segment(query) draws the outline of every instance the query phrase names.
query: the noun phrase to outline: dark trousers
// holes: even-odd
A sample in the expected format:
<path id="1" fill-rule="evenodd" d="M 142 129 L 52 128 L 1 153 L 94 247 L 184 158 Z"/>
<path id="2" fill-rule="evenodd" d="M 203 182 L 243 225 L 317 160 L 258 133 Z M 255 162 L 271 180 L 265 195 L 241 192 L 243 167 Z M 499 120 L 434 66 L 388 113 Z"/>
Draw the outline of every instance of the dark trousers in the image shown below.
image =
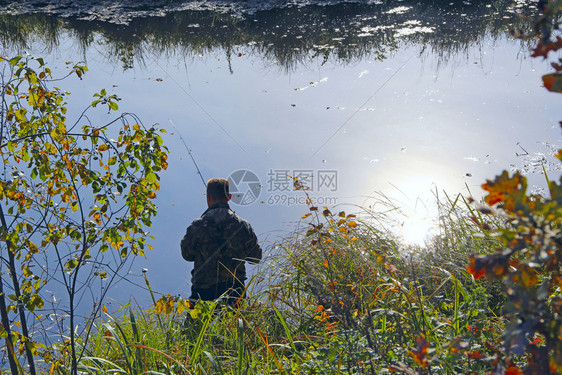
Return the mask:
<path id="1" fill-rule="evenodd" d="M 207 288 L 199 288 L 192 285 L 192 294 L 190 299 L 195 300 L 215 300 L 224 295 L 229 305 L 233 306 L 241 298 L 244 291 L 244 283 L 239 281 L 229 282 L 219 283 L 211 287 Z"/>

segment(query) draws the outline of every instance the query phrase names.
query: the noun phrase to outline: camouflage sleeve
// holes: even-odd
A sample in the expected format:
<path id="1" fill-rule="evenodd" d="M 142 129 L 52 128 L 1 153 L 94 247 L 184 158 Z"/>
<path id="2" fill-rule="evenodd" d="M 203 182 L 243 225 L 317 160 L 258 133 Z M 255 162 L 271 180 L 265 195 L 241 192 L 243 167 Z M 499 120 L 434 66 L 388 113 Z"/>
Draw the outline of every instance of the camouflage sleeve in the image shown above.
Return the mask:
<path id="1" fill-rule="evenodd" d="M 245 223 L 246 230 L 245 231 L 245 243 L 243 248 L 247 251 L 246 252 L 244 259 L 249 262 L 255 264 L 259 263 L 262 257 L 262 250 L 258 242 L 257 237 L 253 229 L 249 224 L 250 223 Z"/>
<path id="2" fill-rule="evenodd" d="M 184 237 L 182 239 L 180 244 L 182 256 L 186 261 L 195 261 L 196 250 L 195 248 L 197 241 L 197 235 L 198 231 L 197 229 L 199 220 L 194 220 L 186 230 Z"/>

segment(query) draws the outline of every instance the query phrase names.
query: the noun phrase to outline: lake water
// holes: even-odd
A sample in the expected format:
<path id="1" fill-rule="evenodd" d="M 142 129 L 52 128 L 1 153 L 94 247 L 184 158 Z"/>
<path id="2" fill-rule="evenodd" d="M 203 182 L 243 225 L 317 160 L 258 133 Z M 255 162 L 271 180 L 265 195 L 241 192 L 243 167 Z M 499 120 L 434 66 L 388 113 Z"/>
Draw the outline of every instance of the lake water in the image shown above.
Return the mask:
<path id="1" fill-rule="evenodd" d="M 4 2 L 0 10 L 4 54 L 27 53 L 42 57 L 62 75 L 69 61 L 85 61 L 89 69 L 83 80 L 69 79 L 58 85 L 71 93 L 69 118 L 76 117 L 102 87 L 121 97 L 120 110 L 137 114 L 146 126 L 157 122 L 169 131 L 164 141 L 170 149 L 169 167 L 162 177 L 157 203 L 160 211 L 152 230 L 154 250 L 134 263 L 127 278 L 119 282 L 113 296 L 123 304 L 132 296 L 142 304 L 149 300 L 149 293 L 133 284 L 144 285 L 141 270 L 145 268 L 155 291 L 189 297 L 190 264 L 182 260 L 178 245 L 187 225 L 206 209 L 204 186 L 187 149 L 191 151 L 204 179 L 230 176 L 240 194 L 231 208 L 252 223 L 264 249 L 296 230 L 302 215 L 308 212 L 302 191 L 294 191 L 287 175 L 299 176 L 318 205 L 357 212 L 357 206 L 377 208 L 376 201 L 384 194 L 410 217 L 430 216 L 434 191 L 481 196 L 480 185 L 505 169 L 526 171 L 535 190 L 544 187 L 543 162 L 551 178 L 560 175 L 552 154 L 561 145 L 559 97 L 544 90 L 540 76 L 549 71 L 548 62 L 529 58 L 529 46 L 511 37 L 510 28 L 530 28 L 517 14 L 533 14 L 532 1 L 388 1 L 232 2 L 218 1 L 138 2 L 116 6 L 104 1 Z M 108 117 L 100 112 L 91 121 L 106 121 Z"/>

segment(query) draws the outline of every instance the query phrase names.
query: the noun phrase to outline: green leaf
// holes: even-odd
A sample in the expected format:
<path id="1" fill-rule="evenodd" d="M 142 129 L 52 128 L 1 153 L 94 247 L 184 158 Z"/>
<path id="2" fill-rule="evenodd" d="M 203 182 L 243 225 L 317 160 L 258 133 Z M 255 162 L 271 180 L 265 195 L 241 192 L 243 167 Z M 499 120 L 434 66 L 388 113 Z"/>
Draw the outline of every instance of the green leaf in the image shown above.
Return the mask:
<path id="1" fill-rule="evenodd" d="M 73 201 L 71 204 L 72 211 L 75 212 L 79 209 L 79 205 L 77 201 Z"/>
<path id="2" fill-rule="evenodd" d="M 66 267 L 67 270 L 71 270 L 77 267 L 78 263 L 77 260 L 73 259 L 72 259 L 67 262 L 65 267 Z"/>
<path id="3" fill-rule="evenodd" d="M 157 181 L 157 175 L 155 173 L 151 172 L 150 172 L 146 175 L 146 179 L 149 183 L 153 183 Z"/>
<path id="4" fill-rule="evenodd" d="M 107 104 L 109 104 L 109 108 L 112 110 L 116 111 L 118 110 L 118 106 L 116 102 L 111 101 Z"/>
<path id="5" fill-rule="evenodd" d="M 35 294 L 34 294 L 32 298 L 32 302 L 37 308 L 41 309 L 44 305 L 44 300 L 39 295 Z"/>
<path id="6" fill-rule="evenodd" d="M 31 72 L 32 73 L 28 73 L 28 81 L 33 85 L 35 85 L 37 82 L 37 75 L 35 73 Z"/>
<path id="7" fill-rule="evenodd" d="M 9 63 L 14 66 L 20 61 L 22 57 L 21 56 L 17 56 L 9 60 Z"/>

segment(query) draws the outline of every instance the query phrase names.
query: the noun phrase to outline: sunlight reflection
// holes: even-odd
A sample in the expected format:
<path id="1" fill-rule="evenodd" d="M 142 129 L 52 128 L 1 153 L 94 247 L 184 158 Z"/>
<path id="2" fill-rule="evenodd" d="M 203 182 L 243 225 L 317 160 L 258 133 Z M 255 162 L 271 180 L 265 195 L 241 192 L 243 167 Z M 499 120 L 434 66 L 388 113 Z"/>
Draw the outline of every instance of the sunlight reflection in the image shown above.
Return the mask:
<path id="1" fill-rule="evenodd" d="M 426 214 L 417 211 L 405 217 L 402 225 L 400 234 L 406 245 L 414 245 L 422 247 L 425 247 L 427 241 L 430 237 L 432 232 L 433 226 L 431 218 Z"/>
<path id="2" fill-rule="evenodd" d="M 393 185 L 394 191 L 389 192 L 389 197 L 398 208 L 396 220 L 399 224 L 393 230 L 397 236 L 401 238 L 406 246 L 414 246 L 425 247 L 428 241 L 435 232 L 435 223 L 438 215 L 436 201 L 436 194 L 441 190 L 446 189 L 446 181 L 440 181 L 439 186 L 436 182 L 436 176 L 432 176 L 429 173 L 425 175 L 412 175 L 403 178 L 397 185 Z"/>

